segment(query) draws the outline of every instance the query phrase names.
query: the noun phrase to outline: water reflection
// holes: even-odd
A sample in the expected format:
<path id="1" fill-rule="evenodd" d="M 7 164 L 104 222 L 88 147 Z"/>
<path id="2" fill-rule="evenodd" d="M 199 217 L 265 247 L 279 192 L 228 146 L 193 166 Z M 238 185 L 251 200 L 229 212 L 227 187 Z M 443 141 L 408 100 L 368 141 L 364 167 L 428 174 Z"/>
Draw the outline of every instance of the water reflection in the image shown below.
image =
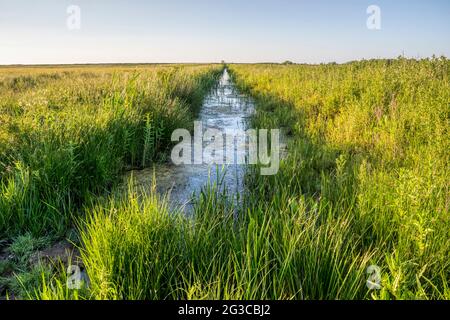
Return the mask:
<path id="1" fill-rule="evenodd" d="M 159 164 L 152 168 L 132 172 L 137 187 L 146 190 L 151 190 L 153 176 L 156 176 L 157 191 L 162 194 L 169 193 L 171 208 L 180 208 L 188 212 L 192 207 L 193 200 L 209 182 L 212 184 L 221 182 L 219 191 L 226 189 L 229 201 L 237 201 L 244 190 L 243 179 L 246 165 L 234 163 L 235 164 L 219 165 L 210 164 L 188 165 Z M 254 103 L 250 98 L 239 93 L 233 83 L 226 69 L 218 84 L 205 99 L 197 121 L 201 121 L 204 130 L 211 129 L 216 129 L 225 134 L 227 131 L 246 130 L 249 124 L 249 120 L 254 112 Z M 246 152 L 245 142 L 238 139 L 235 148 L 236 157 Z M 210 163 L 211 154 L 204 154 L 203 163 Z M 203 141 L 204 147 L 211 141 Z"/>

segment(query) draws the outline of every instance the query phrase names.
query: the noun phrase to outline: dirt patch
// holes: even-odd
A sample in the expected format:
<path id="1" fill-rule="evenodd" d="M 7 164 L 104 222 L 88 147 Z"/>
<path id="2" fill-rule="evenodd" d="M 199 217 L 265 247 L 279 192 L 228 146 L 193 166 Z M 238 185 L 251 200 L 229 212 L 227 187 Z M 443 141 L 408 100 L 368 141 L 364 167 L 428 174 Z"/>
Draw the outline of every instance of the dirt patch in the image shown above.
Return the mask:
<path id="1" fill-rule="evenodd" d="M 36 265 L 40 263 L 50 263 L 54 264 L 57 263 L 61 263 L 65 266 L 74 265 L 82 266 L 82 262 L 79 249 L 69 242 L 65 241 L 61 241 L 46 249 L 38 251 L 32 255 L 29 261 L 30 265 Z"/>
<path id="2" fill-rule="evenodd" d="M 25 264 L 19 262 L 17 261 L 21 258 L 14 255 L 6 244 L 0 245 L 0 300 L 15 300 L 20 293 L 20 288 L 18 290 L 16 277 L 28 274 L 34 269 L 39 266 L 48 266 L 51 270 L 56 271 L 63 267 L 65 270 L 69 265 L 74 265 L 84 269 L 84 265 L 80 256 L 80 250 L 74 245 L 66 240 L 62 240 L 44 249 L 33 252 Z M 39 273 L 36 277 L 40 277 Z"/>

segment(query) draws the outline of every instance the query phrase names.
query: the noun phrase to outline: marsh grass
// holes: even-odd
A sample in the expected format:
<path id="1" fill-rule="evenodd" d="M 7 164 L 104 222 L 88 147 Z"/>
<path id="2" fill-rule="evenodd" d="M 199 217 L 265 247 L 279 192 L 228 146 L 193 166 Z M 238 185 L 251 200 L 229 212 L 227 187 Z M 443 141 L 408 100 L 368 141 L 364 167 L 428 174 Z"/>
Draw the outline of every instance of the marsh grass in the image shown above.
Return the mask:
<path id="1" fill-rule="evenodd" d="M 0 83 L 0 94 L 4 97 L 0 106 L 0 179 L 0 238 L 9 238 L 29 232 L 36 236 L 48 234 L 63 236 L 84 204 L 95 195 L 100 195 L 110 190 L 127 167 L 143 167 L 160 158 L 170 147 L 170 134 L 176 128 L 189 126 L 201 101 L 202 97 L 215 82 L 221 67 L 199 66 L 173 67 L 155 67 L 146 69 L 88 69 L 59 71 L 50 69 L 42 73 L 15 76 L 8 73 L 8 68 Z"/>
<path id="2" fill-rule="evenodd" d="M 249 168 L 245 182 L 247 190 L 240 206 L 233 206 L 218 184 L 208 185 L 198 197 L 191 217 L 169 211 L 167 199 L 153 192 L 149 194 L 133 190 L 104 199 L 99 199 L 86 209 L 79 226 L 82 256 L 90 282 L 89 288 L 77 291 L 67 289 L 64 270 L 44 280 L 28 297 L 44 299 L 370 299 L 449 299 L 450 258 L 448 199 L 448 151 L 449 62 L 445 58 L 416 61 L 401 58 L 396 60 L 363 61 L 342 65 L 303 66 L 287 65 L 231 65 L 230 69 L 240 89 L 254 97 L 257 103 L 257 112 L 252 121 L 256 128 L 284 128 L 289 135 L 288 156 L 282 160 L 279 174 L 270 177 L 260 176 L 258 168 Z M 371 291 L 366 287 L 367 269 L 371 264 L 381 267 L 381 290 Z"/>
<path id="3" fill-rule="evenodd" d="M 308 211 L 307 206 L 279 211 L 274 208 L 255 210 L 246 214 L 240 211 L 239 220 L 234 218 L 235 208 L 224 204 L 224 195 L 217 191 L 221 186 L 208 185 L 197 200 L 196 209 L 192 217 L 168 210 L 167 199 L 156 195 L 131 190 L 125 195 L 118 196 L 97 206 L 86 213 L 87 219 L 80 228 L 83 245 L 82 256 L 90 282 L 89 290 L 76 297 L 83 299 L 241 299 L 312 299 L 358 298 L 367 294 L 365 287 L 365 266 L 371 258 L 371 253 L 359 254 L 355 249 L 359 239 L 348 241 L 351 219 L 347 216 L 336 219 L 330 212 L 331 208 L 320 208 L 314 213 Z M 57 278 L 45 283 L 36 296 L 44 299 L 65 298 L 74 298 L 73 291 L 66 290 L 63 271 Z"/>
<path id="4" fill-rule="evenodd" d="M 332 228 L 332 224 L 342 224 L 342 233 L 330 234 L 326 238 L 341 239 L 341 243 L 350 250 L 344 261 L 351 261 L 356 257 L 371 257 L 369 262 L 382 268 L 382 290 L 370 292 L 370 298 L 393 299 L 449 299 L 448 284 L 450 280 L 449 204 L 448 109 L 450 104 L 449 61 L 443 57 L 423 60 L 409 60 L 405 59 L 364 61 L 340 65 L 303 66 L 245 65 L 231 66 L 232 73 L 240 88 L 254 96 L 259 107 L 253 123 L 259 127 L 287 127 L 290 135 L 287 158 L 282 163 L 280 174 L 267 178 L 254 175 L 250 177 L 251 193 L 255 203 L 265 203 L 281 212 L 290 206 L 298 207 L 304 202 L 313 213 L 328 208 L 330 218 L 317 220 L 322 229 Z M 311 288 L 318 288 L 326 273 L 309 284 Z M 340 281 L 329 277 L 328 285 L 334 285 Z M 338 267 L 344 274 L 348 267 L 343 264 Z M 323 257 L 314 257 L 318 263 L 323 263 Z M 364 298 L 359 292 L 355 297 Z"/>

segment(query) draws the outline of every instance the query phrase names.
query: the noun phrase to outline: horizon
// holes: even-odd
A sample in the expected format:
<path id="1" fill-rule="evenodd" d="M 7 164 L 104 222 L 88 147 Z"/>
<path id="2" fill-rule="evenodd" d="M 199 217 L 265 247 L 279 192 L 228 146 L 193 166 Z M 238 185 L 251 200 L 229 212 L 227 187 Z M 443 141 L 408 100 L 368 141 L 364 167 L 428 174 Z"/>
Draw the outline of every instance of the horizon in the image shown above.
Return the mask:
<path id="1" fill-rule="evenodd" d="M 444 0 L 422 1 L 352 0 L 347 0 L 339 3 L 327 0 L 310 3 L 306 1 L 270 0 L 241 2 L 233 0 L 226 3 L 201 0 L 184 1 L 178 0 L 167 1 L 155 0 L 150 2 L 138 0 L 132 1 L 115 0 L 110 2 L 78 0 L 69 1 L 44 0 L 38 5 L 31 6 L 25 0 L 11 1 L 0 0 L 0 66 L 27 65 L 60 65 L 214 63 L 281 63 L 288 60 L 297 64 L 346 63 L 359 60 L 392 59 L 401 56 L 417 59 L 428 58 L 432 56 L 450 56 L 450 44 L 446 37 L 450 29 L 450 3 Z"/>
<path id="2" fill-rule="evenodd" d="M 332 64 L 343 65 L 356 62 L 367 61 L 372 61 L 395 60 L 401 58 L 418 61 L 436 58 L 441 58 L 450 59 L 445 55 L 433 55 L 432 56 L 416 58 L 399 55 L 400 56 L 389 58 L 371 58 L 367 59 L 365 58 L 340 62 L 332 61 L 328 62 L 310 63 L 296 62 L 288 60 L 280 62 L 272 62 L 268 61 L 264 62 L 235 62 L 231 61 L 217 62 L 188 62 L 190 61 L 182 62 L 124 62 L 88 63 L 90 62 L 82 63 L 63 63 L 31 64 L 0 64 L 0 67 L 62 67 L 105 66 L 103 67 L 112 66 L 147 66 L 156 65 L 154 66 L 163 65 L 219 65 L 223 64 L 228 65 L 281 65 L 286 62 L 290 62 L 294 65 L 308 65 L 312 66 L 319 65 L 325 65 Z"/>

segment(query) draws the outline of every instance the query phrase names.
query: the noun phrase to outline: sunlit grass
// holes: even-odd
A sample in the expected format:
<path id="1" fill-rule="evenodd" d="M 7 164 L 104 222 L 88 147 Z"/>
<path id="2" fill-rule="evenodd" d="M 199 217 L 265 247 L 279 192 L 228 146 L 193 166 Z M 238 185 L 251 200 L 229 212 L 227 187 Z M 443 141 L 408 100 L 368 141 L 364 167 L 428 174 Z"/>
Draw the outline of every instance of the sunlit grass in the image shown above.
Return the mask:
<path id="1" fill-rule="evenodd" d="M 287 127 L 290 135 L 289 155 L 282 165 L 279 175 L 269 178 L 252 176 L 252 195 L 257 197 L 256 203 L 263 201 L 280 212 L 292 204 L 298 206 L 299 195 L 310 200 L 312 208 L 331 207 L 330 213 L 338 220 L 346 218 L 348 234 L 341 240 L 345 243 L 350 242 L 355 254 L 372 256 L 372 262 L 382 268 L 382 290 L 370 293 L 373 298 L 408 299 L 449 298 L 448 283 L 450 279 L 449 204 L 449 120 L 448 115 L 450 99 L 449 62 L 446 58 L 415 60 L 401 59 L 395 60 L 364 61 L 341 65 L 301 66 L 240 65 L 232 67 L 233 74 L 240 87 L 253 95 L 259 102 L 259 111 L 254 120 L 255 125 L 261 127 Z M 330 222 L 322 221 L 326 226 Z"/>
<path id="2" fill-rule="evenodd" d="M 260 176 L 258 168 L 250 168 L 246 177 L 246 193 L 240 206 L 231 206 L 216 185 L 207 186 L 197 199 L 192 216 L 170 211 L 167 199 L 153 192 L 149 194 L 134 189 L 104 198 L 93 197 L 77 217 L 82 259 L 90 280 L 89 287 L 78 291 L 68 289 L 64 267 L 51 277 L 46 274 L 28 297 L 46 299 L 450 299 L 450 226 L 448 181 L 449 169 L 448 109 L 450 100 L 449 61 L 444 58 L 417 61 L 404 59 L 356 62 L 344 65 L 298 66 L 266 65 L 231 65 L 230 69 L 240 89 L 254 97 L 257 103 L 257 112 L 251 122 L 254 128 L 283 128 L 288 135 L 288 156 L 282 161 L 279 174 L 270 177 Z M 193 97 L 201 98 L 205 84 L 198 86 L 191 76 L 180 76 L 179 71 L 161 71 L 152 84 L 131 79 L 112 81 L 120 89 L 98 96 L 103 89 L 96 87 L 90 94 L 104 103 L 102 117 L 95 117 L 92 123 L 84 115 L 97 113 L 81 103 L 73 106 L 83 111 L 72 125 L 76 131 L 86 121 L 95 134 L 58 135 L 40 154 L 77 154 L 65 142 L 74 137 L 93 137 L 82 158 L 92 165 L 94 177 L 84 175 L 73 188 L 77 193 L 89 184 L 89 195 L 97 188 L 105 188 L 120 171 L 106 159 L 120 159 L 117 166 L 144 166 L 165 154 L 168 143 L 165 134 L 157 133 L 170 124 L 185 124 L 186 105 L 195 105 Z M 21 163 L 5 166 L 4 189 L 0 194 L 7 207 L 28 204 L 22 207 L 34 213 L 43 194 L 31 181 L 36 178 L 29 164 Z M 49 200 L 62 193 L 57 184 L 73 166 L 57 168 L 62 159 L 57 157 L 43 168 L 59 169 L 46 185 L 56 188 Z M 371 290 L 366 286 L 367 268 L 373 264 L 381 268 L 381 290 Z M 18 230 L 29 229 L 25 211 L 16 210 L 12 216 L 24 219 Z M 28 122 L 37 121 L 19 109 L 9 108 L 7 115 L 25 114 Z M 8 148 L 17 144 L 15 136 L 7 136 Z M 134 115 L 133 110 L 142 108 L 151 116 Z M 166 88 L 146 94 L 147 84 L 151 88 Z M 28 132 L 41 132 L 35 124 Z M 72 203 L 62 197 L 60 204 Z M 206 81 L 215 81 L 210 73 Z M 52 217 L 51 213 L 34 217 Z"/>
<path id="3" fill-rule="evenodd" d="M 37 236 L 47 234 L 63 235 L 72 222 L 72 218 L 91 196 L 102 194 L 113 186 L 127 167 L 143 167 L 159 159 L 171 146 L 170 135 L 175 128 L 189 127 L 205 93 L 215 82 L 222 67 L 204 66 L 155 66 L 146 68 L 124 69 L 105 68 L 31 69 L 30 74 L 13 76 L 4 70 L 0 74 L 0 94 L 2 98 L 0 105 L 0 235 L 4 239 L 27 231 Z"/>

